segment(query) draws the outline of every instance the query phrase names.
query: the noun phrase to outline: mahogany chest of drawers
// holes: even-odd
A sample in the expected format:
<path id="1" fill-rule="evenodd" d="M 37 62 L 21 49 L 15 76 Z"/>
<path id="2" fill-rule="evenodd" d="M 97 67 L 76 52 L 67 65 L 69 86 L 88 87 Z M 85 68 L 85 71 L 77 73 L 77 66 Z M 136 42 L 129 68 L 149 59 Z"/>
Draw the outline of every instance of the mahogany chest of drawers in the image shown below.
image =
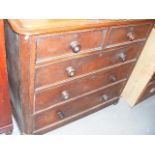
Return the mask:
<path id="1" fill-rule="evenodd" d="M 153 26 L 153 20 L 9 20 L 6 24 L 7 55 L 11 100 L 15 117 L 23 134 L 42 134 L 77 119 L 110 105 L 117 103 L 121 92 L 135 64 L 138 57 Z"/>
<path id="2" fill-rule="evenodd" d="M 6 68 L 6 64 L 5 49 L 4 32 L 4 25 L 3 20 L 0 20 L 0 133 L 11 134 L 12 132 L 12 125 L 11 112 L 9 99 L 8 86 L 7 72 Z"/>

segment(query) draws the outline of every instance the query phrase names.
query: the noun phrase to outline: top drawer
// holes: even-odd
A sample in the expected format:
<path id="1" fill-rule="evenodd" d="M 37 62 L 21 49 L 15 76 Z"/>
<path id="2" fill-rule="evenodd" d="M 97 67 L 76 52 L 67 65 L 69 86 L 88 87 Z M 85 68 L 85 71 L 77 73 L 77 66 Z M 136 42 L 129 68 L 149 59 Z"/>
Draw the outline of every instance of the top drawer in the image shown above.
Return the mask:
<path id="1" fill-rule="evenodd" d="M 128 26 L 116 27 L 112 27 L 109 34 L 107 42 L 107 46 L 106 47 L 108 48 L 112 46 L 116 46 L 122 44 L 127 43 L 140 39 L 145 39 L 149 33 L 151 28 L 152 24 L 144 24 L 142 25 L 138 25 Z"/>
<path id="2" fill-rule="evenodd" d="M 40 61 L 44 59 L 50 58 L 52 59 L 53 57 L 62 56 L 66 55 L 66 56 L 71 54 L 82 53 L 87 50 L 91 50 L 99 48 L 101 49 L 102 45 L 104 41 L 106 30 L 100 29 L 94 29 L 92 30 L 87 30 L 65 33 L 50 35 L 39 36 L 37 39 L 37 60 Z"/>

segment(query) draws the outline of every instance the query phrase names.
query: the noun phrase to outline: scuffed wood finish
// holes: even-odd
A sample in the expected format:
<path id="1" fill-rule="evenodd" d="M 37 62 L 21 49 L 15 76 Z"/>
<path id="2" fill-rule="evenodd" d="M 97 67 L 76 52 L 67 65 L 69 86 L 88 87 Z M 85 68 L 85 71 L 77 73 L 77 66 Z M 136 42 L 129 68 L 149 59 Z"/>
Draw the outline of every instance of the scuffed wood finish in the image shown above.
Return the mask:
<path id="1" fill-rule="evenodd" d="M 13 108 L 13 112 L 20 128 L 22 134 L 28 134 L 32 132 L 31 129 L 32 124 L 31 123 L 31 116 L 33 107 L 32 105 L 34 101 L 33 78 L 34 74 L 33 72 L 34 70 L 33 65 L 35 62 L 33 55 L 35 55 L 34 46 L 34 37 L 26 38 L 25 40 L 25 36 L 15 34 L 10 28 L 8 24 L 6 22 L 5 27 L 6 39 L 6 43 L 7 57 L 9 78 L 10 92 L 11 101 Z"/>
<path id="2" fill-rule="evenodd" d="M 9 99 L 8 86 L 7 70 L 6 63 L 5 49 L 4 32 L 4 25 L 3 20 L 0 20 L 0 133 L 12 134 L 12 126 L 11 111 Z"/>
<path id="3" fill-rule="evenodd" d="M 26 38 L 25 36 L 21 35 L 20 34 L 19 51 L 19 58 L 21 70 L 20 71 L 20 76 L 21 80 L 20 85 L 20 89 L 21 93 L 20 97 L 21 97 L 22 108 L 24 119 L 24 130 L 23 134 L 33 133 L 32 132 L 32 128 L 33 124 L 32 123 L 32 119 L 31 115 L 33 114 L 33 110 L 34 96 L 34 74 L 35 56 L 35 40 L 34 36 L 28 37 Z"/>
<path id="4" fill-rule="evenodd" d="M 72 121 L 78 119 L 117 102 L 128 78 L 142 49 L 153 24 L 153 20 L 8 20 L 13 30 L 6 24 L 7 53 L 11 98 L 15 116 L 18 123 L 23 134 L 42 134 Z M 109 47 L 109 37 L 111 34 L 111 30 L 115 27 L 120 30 L 124 26 L 128 27 L 135 26 L 140 27 L 141 31 L 144 35 L 140 36 L 139 31 L 135 31 L 137 38 L 133 41 L 116 42 Z M 115 33 L 115 39 L 124 38 L 125 34 Z M 72 41 L 78 43 L 77 49 L 70 48 Z"/>

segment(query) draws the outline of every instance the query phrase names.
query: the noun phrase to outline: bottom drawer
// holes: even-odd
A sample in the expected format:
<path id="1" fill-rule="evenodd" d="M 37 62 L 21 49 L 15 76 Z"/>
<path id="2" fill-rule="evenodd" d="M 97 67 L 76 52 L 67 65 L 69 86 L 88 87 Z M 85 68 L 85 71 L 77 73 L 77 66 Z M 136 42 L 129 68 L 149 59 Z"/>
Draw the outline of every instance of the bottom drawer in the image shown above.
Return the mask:
<path id="1" fill-rule="evenodd" d="M 148 85 L 144 91 L 139 101 L 142 101 L 147 98 L 153 95 L 155 95 L 155 82 L 152 82 L 148 84 Z"/>
<path id="2" fill-rule="evenodd" d="M 56 124 L 60 122 L 58 121 L 64 121 L 70 117 L 81 112 L 89 109 L 100 104 L 105 104 L 110 100 L 114 98 L 119 97 L 123 86 L 124 82 L 123 82 L 116 84 L 104 89 L 97 90 L 97 91 L 85 96 L 58 106 L 54 108 L 35 114 L 34 119 L 34 130 L 37 130 L 53 124 L 53 123 Z"/>

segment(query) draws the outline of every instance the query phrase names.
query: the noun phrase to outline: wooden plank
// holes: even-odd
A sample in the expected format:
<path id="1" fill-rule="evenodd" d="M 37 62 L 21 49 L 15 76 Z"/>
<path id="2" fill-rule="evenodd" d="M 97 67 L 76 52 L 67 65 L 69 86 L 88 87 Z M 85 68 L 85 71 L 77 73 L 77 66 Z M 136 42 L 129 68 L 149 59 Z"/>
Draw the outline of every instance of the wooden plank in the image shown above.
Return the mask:
<path id="1" fill-rule="evenodd" d="M 151 78 L 153 74 L 155 71 L 155 28 L 153 28 L 147 41 L 136 65 L 125 87 L 121 95 L 124 99 L 128 102 L 129 106 L 133 107 L 138 101 L 139 98 L 144 89 Z"/>

